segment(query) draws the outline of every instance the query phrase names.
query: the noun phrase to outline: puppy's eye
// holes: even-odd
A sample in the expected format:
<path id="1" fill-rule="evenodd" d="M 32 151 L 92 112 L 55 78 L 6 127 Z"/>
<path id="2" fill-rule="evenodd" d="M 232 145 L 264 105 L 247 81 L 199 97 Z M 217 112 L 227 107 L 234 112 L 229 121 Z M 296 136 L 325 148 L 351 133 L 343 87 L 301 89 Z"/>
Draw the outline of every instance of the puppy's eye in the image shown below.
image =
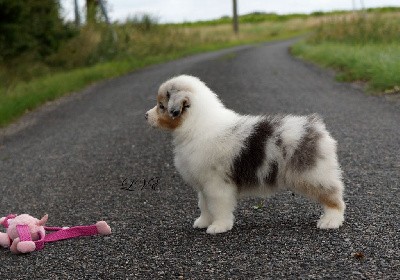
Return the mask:
<path id="1" fill-rule="evenodd" d="M 163 110 L 165 109 L 165 108 L 162 103 L 159 103 L 159 108 Z"/>

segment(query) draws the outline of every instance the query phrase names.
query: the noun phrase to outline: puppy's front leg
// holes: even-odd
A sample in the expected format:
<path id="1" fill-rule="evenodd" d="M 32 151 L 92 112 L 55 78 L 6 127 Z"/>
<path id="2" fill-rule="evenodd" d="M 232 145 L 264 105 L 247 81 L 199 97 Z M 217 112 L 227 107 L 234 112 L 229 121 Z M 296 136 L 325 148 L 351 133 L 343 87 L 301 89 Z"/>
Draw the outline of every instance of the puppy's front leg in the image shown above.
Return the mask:
<path id="1" fill-rule="evenodd" d="M 203 196 L 202 192 L 198 192 L 198 205 L 200 209 L 201 213 L 200 217 L 198 217 L 195 221 L 193 225 L 194 228 L 207 228 L 212 222 L 212 218 L 211 214 L 208 209 L 204 195 Z"/>
<path id="2" fill-rule="evenodd" d="M 207 185 L 204 189 L 204 196 L 206 200 L 206 204 L 210 213 L 212 217 L 212 222 L 207 229 L 207 233 L 212 234 L 222 233 L 232 229 L 234 221 L 234 217 L 233 212 L 236 206 L 236 201 L 237 201 L 235 188 L 225 183 L 220 183 L 218 184 L 213 184 Z"/>

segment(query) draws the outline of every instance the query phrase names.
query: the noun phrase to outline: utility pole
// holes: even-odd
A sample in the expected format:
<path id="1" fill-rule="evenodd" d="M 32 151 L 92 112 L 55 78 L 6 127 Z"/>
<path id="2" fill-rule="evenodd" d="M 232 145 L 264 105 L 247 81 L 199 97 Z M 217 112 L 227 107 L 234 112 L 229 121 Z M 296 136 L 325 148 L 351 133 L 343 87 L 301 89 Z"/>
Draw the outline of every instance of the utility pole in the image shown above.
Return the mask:
<path id="1" fill-rule="evenodd" d="M 79 27 L 81 22 L 80 20 L 80 16 L 78 4 L 78 0 L 74 0 L 74 4 L 75 20 L 75 24 L 78 28 Z"/>
<path id="2" fill-rule="evenodd" d="M 357 0 L 352 0 L 352 9 L 354 14 L 356 11 L 356 2 L 355 1 Z"/>
<path id="3" fill-rule="evenodd" d="M 233 0 L 233 29 L 236 35 L 237 34 L 239 33 L 238 15 L 237 14 L 237 0 Z"/>
<path id="4" fill-rule="evenodd" d="M 362 11 L 365 11 L 365 7 L 364 0 L 360 0 L 361 7 Z"/>

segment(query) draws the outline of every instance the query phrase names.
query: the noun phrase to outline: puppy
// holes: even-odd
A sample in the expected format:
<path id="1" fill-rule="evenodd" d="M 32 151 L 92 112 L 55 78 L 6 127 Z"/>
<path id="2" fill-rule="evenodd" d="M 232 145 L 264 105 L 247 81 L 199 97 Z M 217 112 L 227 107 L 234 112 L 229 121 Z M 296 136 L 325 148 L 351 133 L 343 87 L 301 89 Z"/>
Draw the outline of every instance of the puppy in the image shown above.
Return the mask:
<path id="1" fill-rule="evenodd" d="M 343 198 L 344 186 L 341 179 L 341 173 L 336 154 L 336 142 L 330 135 L 319 115 L 299 116 L 242 116 L 226 108 L 215 94 L 201 81 L 196 77 L 181 75 L 164 82 L 159 88 L 156 106 L 147 112 L 145 116 L 150 126 L 166 129 L 172 132 L 174 148 L 174 162 L 183 179 L 198 192 L 198 205 L 202 213 L 193 224 L 193 228 L 207 228 L 207 233 L 213 234 L 225 232 L 232 229 L 234 222 L 234 211 L 238 198 L 249 196 L 269 196 L 285 188 L 319 202 L 325 211 L 317 223 L 317 227 L 323 229 L 337 228 L 343 224 L 345 205 Z"/>

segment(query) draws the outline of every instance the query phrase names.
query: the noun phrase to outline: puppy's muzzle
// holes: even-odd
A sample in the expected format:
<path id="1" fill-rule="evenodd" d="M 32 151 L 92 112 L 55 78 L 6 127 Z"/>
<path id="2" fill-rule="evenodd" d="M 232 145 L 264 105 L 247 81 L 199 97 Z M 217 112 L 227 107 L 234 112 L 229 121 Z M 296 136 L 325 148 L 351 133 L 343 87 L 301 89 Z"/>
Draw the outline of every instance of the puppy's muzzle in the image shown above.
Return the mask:
<path id="1" fill-rule="evenodd" d="M 180 110 L 171 110 L 170 113 L 173 118 L 178 117 L 176 116 L 180 115 L 181 111 L 180 113 Z"/>

